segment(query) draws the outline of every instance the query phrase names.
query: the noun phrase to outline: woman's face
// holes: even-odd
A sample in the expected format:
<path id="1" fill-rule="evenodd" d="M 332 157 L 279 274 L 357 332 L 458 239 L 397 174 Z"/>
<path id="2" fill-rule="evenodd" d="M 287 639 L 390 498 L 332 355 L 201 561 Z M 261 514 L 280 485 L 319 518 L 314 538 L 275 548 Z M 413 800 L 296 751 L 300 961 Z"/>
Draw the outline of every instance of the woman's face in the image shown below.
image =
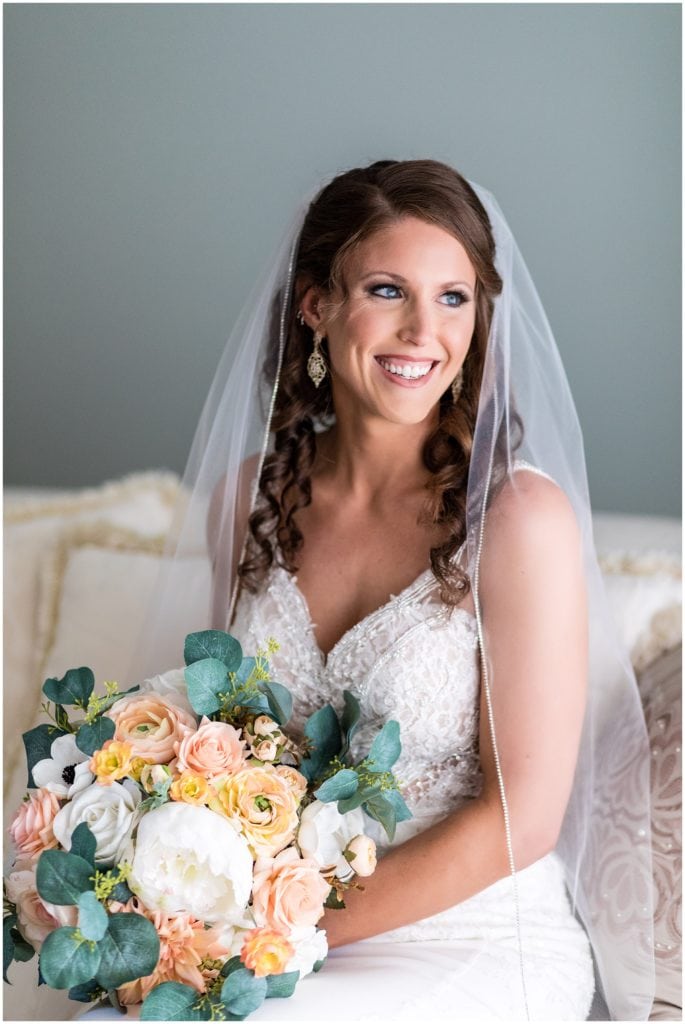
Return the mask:
<path id="1" fill-rule="evenodd" d="M 336 414 L 369 415 L 400 424 L 418 424 L 435 414 L 440 396 L 450 387 L 465 359 L 474 330 L 476 273 L 462 244 L 444 229 L 411 216 L 382 229 L 363 242 L 349 259 L 344 274 L 349 296 L 328 320 L 325 300 L 320 308 L 324 322 L 318 326 L 327 337 Z M 332 295 L 333 308 L 343 297 Z"/>

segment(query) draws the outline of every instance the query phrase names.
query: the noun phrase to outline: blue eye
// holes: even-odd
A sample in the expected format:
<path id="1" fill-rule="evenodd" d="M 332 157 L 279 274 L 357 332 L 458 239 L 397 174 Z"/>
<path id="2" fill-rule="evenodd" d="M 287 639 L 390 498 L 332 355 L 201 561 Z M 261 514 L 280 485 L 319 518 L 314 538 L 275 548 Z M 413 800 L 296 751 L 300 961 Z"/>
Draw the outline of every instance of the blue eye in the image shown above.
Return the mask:
<path id="1" fill-rule="evenodd" d="M 393 284 L 379 284 L 370 287 L 369 292 L 373 295 L 378 295 L 384 298 L 391 299 L 399 297 L 400 293 L 400 289 Z M 383 294 L 388 292 L 395 293 L 393 294 Z"/>
<path id="2" fill-rule="evenodd" d="M 463 292 L 457 291 L 451 291 L 444 293 L 445 300 L 446 298 L 445 304 L 449 306 L 458 307 L 465 303 L 467 301 L 467 297 Z"/>

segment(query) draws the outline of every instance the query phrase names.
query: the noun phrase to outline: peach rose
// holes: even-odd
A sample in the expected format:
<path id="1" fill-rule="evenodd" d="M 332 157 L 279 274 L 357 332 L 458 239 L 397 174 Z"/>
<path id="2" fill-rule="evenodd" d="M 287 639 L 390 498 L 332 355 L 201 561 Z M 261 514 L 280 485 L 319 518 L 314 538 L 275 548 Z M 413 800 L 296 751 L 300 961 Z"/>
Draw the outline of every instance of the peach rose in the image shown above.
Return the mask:
<path id="1" fill-rule="evenodd" d="M 261 856 L 273 856 L 289 844 L 294 837 L 298 822 L 297 808 L 298 803 L 287 781 L 270 765 L 245 769 L 225 779 L 215 782 L 217 797 L 208 805 L 213 809 L 237 821 L 255 858 Z"/>
<path id="2" fill-rule="evenodd" d="M 112 912 L 132 912 L 148 918 L 154 924 L 160 939 L 160 954 L 157 966 L 152 974 L 125 984 L 116 991 L 122 1005 L 132 1005 L 142 1002 L 152 989 L 163 982 L 174 981 L 191 986 L 201 993 L 206 991 L 207 983 L 213 981 L 218 975 L 218 970 L 202 966 L 204 960 L 214 960 L 224 958 L 231 952 L 222 940 L 219 928 L 206 928 L 202 922 L 189 915 L 168 915 L 160 911 L 150 911 L 134 898 L 126 904 L 111 904 Z"/>
<path id="3" fill-rule="evenodd" d="M 12 839 L 20 855 L 35 861 L 44 850 L 58 847 L 58 841 L 53 832 L 54 819 L 60 809 L 60 802 L 57 796 L 44 787 L 29 795 L 29 800 L 22 803 L 17 811 L 9 830 Z"/>
<path id="4" fill-rule="evenodd" d="M 35 869 L 12 872 L 6 880 L 5 886 L 8 899 L 16 905 L 19 932 L 38 952 L 48 934 L 62 923 L 51 914 L 39 896 L 36 888 Z"/>
<path id="5" fill-rule="evenodd" d="M 188 771 L 211 780 L 216 777 L 234 773 L 244 767 L 245 762 L 244 749 L 246 745 L 239 731 L 229 724 L 220 722 L 212 722 L 204 716 L 197 731 L 177 743 L 175 749 L 178 759 L 176 768 L 179 773 Z"/>
<path id="6" fill-rule="evenodd" d="M 91 772 L 96 775 L 98 784 L 110 785 L 115 781 L 124 778 L 131 773 L 133 768 L 132 761 L 132 748 L 129 743 L 116 741 L 112 739 L 105 742 L 100 750 L 96 751 L 91 759 L 89 767 Z"/>
<path id="7" fill-rule="evenodd" d="M 258 928 L 247 932 L 240 954 L 240 958 L 247 968 L 253 970 L 256 977 L 264 977 L 270 975 L 282 974 L 295 951 L 286 934 L 278 930 L 266 928 Z"/>
<path id="8" fill-rule="evenodd" d="M 282 778 L 284 778 L 290 787 L 299 803 L 306 792 L 308 783 L 306 778 L 298 771 L 290 765 L 278 764 L 275 770 Z"/>
<path id="9" fill-rule="evenodd" d="M 287 931 L 293 928 L 315 925 L 324 913 L 324 904 L 331 887 L 322 876 L 316 861 L 299 857 L 296 849 L 288 848 L 279 853 L 275 859 L 261 859 L 256 862 L 253 889 L 253 912 L 256 923 Z"/>
<path id="10" fill-rule="evenodd" d="M 210 797 L 214 795 L 206 779 L 199 775 L 195 775 L 190 772 L 185 772 L 174 781 L 170 788 L 171 800 L 184 802 L 195 805 L 203 805 L 209 802 Z"/>
<path id="11" fill-rule="evenodd" d="M 175 755 L 175 745 L 197 729 L 194 717 L 170 701 L 151 692 L 125 697 L 115 703 L 107 714 L 115 723 L 116 729 L 114 739 L 130 744 L 134 756 L 142 758 L 149 763 L 164 764 L 172 760 Z"/>

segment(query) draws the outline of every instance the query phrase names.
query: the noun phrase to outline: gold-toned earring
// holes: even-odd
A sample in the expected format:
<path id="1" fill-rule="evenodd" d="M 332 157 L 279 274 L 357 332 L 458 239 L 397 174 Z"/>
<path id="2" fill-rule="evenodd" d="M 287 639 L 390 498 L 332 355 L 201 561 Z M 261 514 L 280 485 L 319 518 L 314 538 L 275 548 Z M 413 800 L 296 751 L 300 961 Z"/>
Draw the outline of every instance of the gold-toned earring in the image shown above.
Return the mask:
<path id="1" fill-rule="evenodd" d="M 307 373 L 317 389 L 320 386 L 327 372 L 326 364 L 322 355 L 320 346 L 325 337 L 317 330 L 314 334 L 313 343 L 314 341 L 313 349 L 307 361 Z"/>
<path id="2" fill-rule="evenodd" d="M 459 372 L 454 379 L 451 386 L 451 391 L 454 404 L 458 402 L 463 386 L 463 369 L 460 368 Z"/>

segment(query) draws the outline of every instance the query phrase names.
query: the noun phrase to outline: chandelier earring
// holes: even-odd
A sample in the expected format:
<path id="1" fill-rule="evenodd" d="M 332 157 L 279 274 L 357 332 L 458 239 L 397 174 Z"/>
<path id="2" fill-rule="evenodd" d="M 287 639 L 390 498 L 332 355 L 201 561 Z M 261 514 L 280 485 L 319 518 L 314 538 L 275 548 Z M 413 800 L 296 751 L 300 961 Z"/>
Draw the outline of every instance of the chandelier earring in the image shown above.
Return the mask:
<path id="1" fill-rule="evenodd" d="M 321 344 L 324 338 L 320 331 L 316 330 L 314 334 L 313 343 L 314 341 L 313 349 L 307 361 L 307 373 L 317 389 L 320 386 L 327 372 L 326 364 L 321 351 Z"/>
<path id="2" fill-rule="evenodd" d="M 456 405 L 460 397 L 463 385 L 463 369 L 460 368 L 459 372 L 454 379 L 451 386 L 451 390 L 453 401 Z"/>

